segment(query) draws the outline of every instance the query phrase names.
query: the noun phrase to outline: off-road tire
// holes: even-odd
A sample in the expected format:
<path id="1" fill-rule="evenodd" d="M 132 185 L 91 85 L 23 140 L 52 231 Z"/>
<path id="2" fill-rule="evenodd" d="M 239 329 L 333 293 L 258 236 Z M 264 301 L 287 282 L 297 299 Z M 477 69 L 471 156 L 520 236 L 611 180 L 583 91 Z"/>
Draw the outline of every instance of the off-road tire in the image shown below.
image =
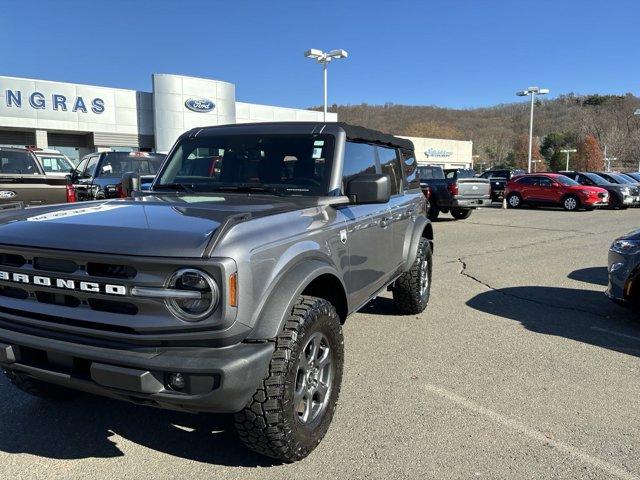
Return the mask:
<path id="1" fill-rule="evenodd" d="M 579 199 L 574 195 L 568 195 L 562 199 L 562 206 L 564 210 L 569 211 L 578 211 L 581 207 L 581 203 Z M 571 203 L 570 204 L 570 200 L 574 200 L 575 204 Z M 572 209 L 570 205 L 575 205 Z"/>
<path id="2" fill-rule="evenodd" d="M 506 199 L 508 208 L 519 208 L 523 205 L 523 201 L 520 195 L 516 193 L 512 193 L 508 195 Z M 517 204 L 516 202 L 515 198 L 516 200 L 517 198 Z"/>
<path id="3" fill-rule="evenodd" d="M 437 220 L 438 216 L 439 216 L 440 210 L 438 206 L 435 202 L 429 202 L 429 207 L 427 212 L 427 216 L 429 220 L 433 221 Z"/>
<path id="4" fill-rule="evenodd" d="M 333 305 L 324 299 L 308 296 L 301 296 L 296 303 L 282 331 L 275 340 L 275 349 L 270 363 L 268 375 L 258 387 L 250 402 L 243 410 L 235 415 L 236 430 L 242 442 L 250 449 L 260 454 L 286 462 L 292 462 L 303 459 L 313 451 L 325 435 L 333 417 L 339 395 L 343 371 L 344 353 L 344 345 L 340 319 Z M 310 338 L 319 331 L 327 340 L 332 353 L 331 366 L 332 381 L 328 394 L 328 402 L 316 420 L 308 425 L 302 424 L 294 410 L 294 391 L 298 375 L 298 363 Z"/>
<path id="5" fill-rule="evenodd" d="M 430 242 L 425 238 L 421 238 L 419 243 L 417 256 L 410 270 L 404 273 L 396 280 L 392 290 L 394 304 L 397 310 L 404 314 L 417 314 L 424 311 L 429 301 L 431 285 L 432 269 L 432 254 Z M 422 290 L 421 278 L 426 267 L 426 288 Z"/>
<path id="6" fill-rule="evenodd" d="M 454 219 L 459 220 L 465 219 L 469 218 L 472 212 L 472 209 L 451 208 L 451 212 L 450 212 Z"/>
<path id="7" fill-rule="evenodd" d="M 75 398 L 80 395 L 80 392 L 66 388 L 61 386 L 40 381 L 18 372 L 6 370 L 4 372 L 13 385 L 29 395 L 49 400 L 60 401 L 70 400 Z"/>

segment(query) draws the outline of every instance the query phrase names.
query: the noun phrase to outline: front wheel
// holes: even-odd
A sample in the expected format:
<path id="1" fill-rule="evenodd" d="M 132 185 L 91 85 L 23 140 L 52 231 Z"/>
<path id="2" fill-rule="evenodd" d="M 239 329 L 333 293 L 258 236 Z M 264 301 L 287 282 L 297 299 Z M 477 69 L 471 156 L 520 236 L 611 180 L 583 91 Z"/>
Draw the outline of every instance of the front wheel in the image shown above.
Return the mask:
<path id="1" fill-rule="evenodd" d="M 282 332 L 278 335 L 268 374 L 246 407 L 235 415 L 235 424 L 239 437 L 247 447 L 261 454 L 286 462 L 301 460 L 310 454 L 325 436 L 334 414 L 340 390 L 343 372 L 344 348 L 340 319 L 333 305 L 324 299 L 308 296 L 301 296 L 292 310 Z"/>
<path id="2" fill-rule="evenodd" d="M 451 214 L 456 220 L 460 220 L 469 218 L 472 212 L 472 209 L 471 209 L 452 208 L 454 209 L 451 209 Z"/>
<path id="3" fill-rule="evenodd" d="M 579 209 L 580 207 L 580 203 L 576 196 L 570 195 L 563 199 L 562 205 L 563 207 L 566 211 L 575 211 Z"/>
<path id="4" fill-rule="evenodd" d="M 429 301 L 431 284 L 432 270 L 432 257 L 431 246 L 429 242 L 426 238 L 421 238 L 419 243 L 417 256 L 410 270 L 402 274 L 396 281 L 392 290 L 394 305 L 401 313 L 408 314 L 418 314 L 425 310 Z"/>

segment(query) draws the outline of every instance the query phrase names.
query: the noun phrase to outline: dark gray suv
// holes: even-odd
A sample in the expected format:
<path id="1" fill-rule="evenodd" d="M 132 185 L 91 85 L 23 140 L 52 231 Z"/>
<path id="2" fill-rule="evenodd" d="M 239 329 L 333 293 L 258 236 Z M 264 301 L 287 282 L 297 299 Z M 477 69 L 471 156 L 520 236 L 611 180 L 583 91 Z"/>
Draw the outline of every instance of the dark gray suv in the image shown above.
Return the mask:
<path id="1" fill-rule="evenodd" d="M 241 441 L 258 452 L 288 462 L 306 457 L 323 438 L 333 417 L 341 385 L 344 354 L 341 324 L 353 313 L 388 288 L 400 313 L 422 313 L 429 301 L 432 265 L 433 233 L 418 180 L 412 142 L 381 133 L 340 123 L 263 123 L 193 129 L 179 137 L 148 192 L 131 191 L 136 178 L 125 174 L 122 190 L 133 197 L 2 212 L 0 218 L 0 364 L 15 385 L 31 394 L 66 399 L 78 390 L 158 407 L 195 412 L 233 412 Z"/>

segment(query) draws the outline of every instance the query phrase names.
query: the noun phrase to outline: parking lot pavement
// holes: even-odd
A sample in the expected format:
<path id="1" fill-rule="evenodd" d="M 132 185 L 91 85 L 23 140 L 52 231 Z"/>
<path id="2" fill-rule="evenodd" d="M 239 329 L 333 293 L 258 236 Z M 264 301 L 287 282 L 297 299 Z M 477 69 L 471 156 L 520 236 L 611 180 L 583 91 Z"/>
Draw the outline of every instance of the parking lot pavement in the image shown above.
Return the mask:
<path id="1" fill-rule="evenodd" d="M 345 377 L 339 408 L 327 437 L 310 457 L 294 465 L 276 465 L 239 447 L 227 417 L 199 416 L 154 410 L 98 398 L 84 397 L 71 403 L 57 405 L 26 397 L 0 378 L 0 463 L 4 478 L 213 478 L 218 479 L 411 478 L 640 478 L 640 319 L 605 298 L 607 248 L 613 238 L 640 226 L 640 210 L 580 212 L 484 209 L 463 221 L 439 220 L 434 226 L 436 238 L 432 300 L 426 312 L 419 316 L 396 316 L 387 294 L 368 305 L 345 325 L 346 357 Z"/>

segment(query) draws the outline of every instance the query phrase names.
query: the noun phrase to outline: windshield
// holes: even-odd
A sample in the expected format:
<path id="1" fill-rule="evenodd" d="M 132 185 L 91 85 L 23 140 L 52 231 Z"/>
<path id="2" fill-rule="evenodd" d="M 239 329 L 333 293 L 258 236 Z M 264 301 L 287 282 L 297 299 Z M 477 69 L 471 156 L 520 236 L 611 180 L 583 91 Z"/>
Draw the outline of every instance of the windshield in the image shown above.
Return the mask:
<path id="1" fill-rule="evenodd" d="M 585 173 L 583 174 L 597 185 L 605 185 L 609 183 L 610 183 L 598 175 L 597 174 L 589 173 Z"/>
<path id="2" fill-rule="evenodd" d="M 441 167 L 437 166 L 418 166 L 418 174 L 420 178 L 425 180 L 432 179 L 444 179 L 444 173 Z"/>
<path id="3" fill-rule="evenodd" d="M 556 180 L 560 183 L 567 186 L 572 186 L 579 185 L 579 183 L 572 179 L 563 175 L 558 175 L 557 177 L 556 175 Z"/>
<path id="4" fill-rule="evenodd" d="M 40 161 L 45 172 L 46 173 L 68 173 L 74 168 L 70 161 L 68 161 L 65 157 L 60 155 L 40 154 L 35 154 Z"/>
<path id="5" fill-rule="evenodd" d="M 620 183 L 629 184 L 634 184 L 637 183 L 623 175 L 615 174 L 608 174 Z"/>
<path id="6" fill-rule="evenodd" d="M 333 135 L 289 134 L 246 134 L 232 135 L 207 136 L 200 138 L 187 138 L 179 142 L 153 188 L 172 188 L 193 189 L 199 191 L 263 191 L 285 195 L 323 196 L 328 194 L 335 140 Z"/>
<path id="7" fill-rule="evenodd" d="M 95 175 L 96 176 L 121 178 L 124 173 L 132 172 L 142 175 L 155 175 L 158 171 L 166 157 L 164 154 L 148 154 L 145 152 L 135 152 L 131 153 L 123 152 L 110 152 L 105 154 L 104 159 Z"/>

